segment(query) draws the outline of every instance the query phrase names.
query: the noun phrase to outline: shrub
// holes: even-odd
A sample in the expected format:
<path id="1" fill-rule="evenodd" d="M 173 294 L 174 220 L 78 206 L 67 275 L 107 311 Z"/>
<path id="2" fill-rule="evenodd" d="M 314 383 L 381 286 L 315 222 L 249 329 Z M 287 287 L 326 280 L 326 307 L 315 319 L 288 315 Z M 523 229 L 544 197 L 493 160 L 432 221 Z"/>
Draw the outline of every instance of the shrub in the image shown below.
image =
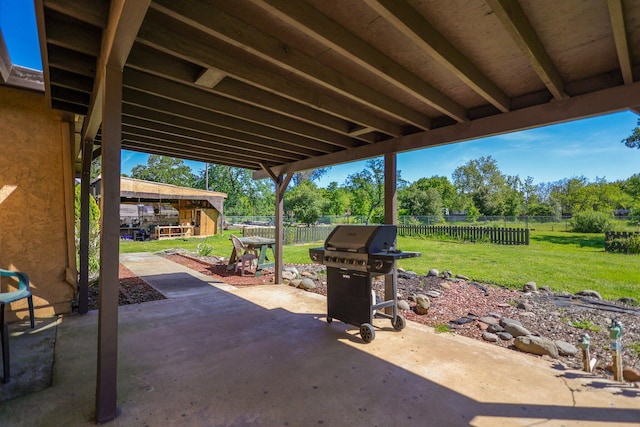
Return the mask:
<path id="1" fill-rule="evenodd" d="M 577 214 L 572 218 L 571 223 L 572 230 L 575 232 L 590 233 L 602 233 L 611 230 L 613 224 L 612 223 L 611 216 L 603 212 L 589 211 L 585 211 Z"/>
<path id="2" fill-rule="evenodd" d="M 197 254 L 200 256 L 209 256 L 213 253 L 214 249 L 211 245 L 204 243 L 199 243 L 197 246 Z"/>

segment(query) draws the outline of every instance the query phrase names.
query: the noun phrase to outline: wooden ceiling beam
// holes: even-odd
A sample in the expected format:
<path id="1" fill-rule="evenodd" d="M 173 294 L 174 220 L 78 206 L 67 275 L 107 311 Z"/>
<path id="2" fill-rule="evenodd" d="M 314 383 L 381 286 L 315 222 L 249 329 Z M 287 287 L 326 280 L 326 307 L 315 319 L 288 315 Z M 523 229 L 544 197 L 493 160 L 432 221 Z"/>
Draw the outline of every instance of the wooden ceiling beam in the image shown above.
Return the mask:
<path id="1" fill-rule="evenodd" d="M 190 105 L 182 104 L 177 109 L 174 101 L 132 89 L 124 88 L 124 103 L 156 111 L 164 112 L 184 118 L 233 130 L 241 130 L 242 132 L 275 140 L 291 146 L 293 151 L 296 147 L 306 149 L 312 149 L 318 152 L 327 153 L 337 151 L 337 147 L 314 140 L 256 123 L 247 121 Z"/>
<path id="2" fill-rule="evenodd" d="M 214 88 L 202 87 L 193 81 L 194 67 L 200 67 L 149 48 L 138 43 L 132 51 L 127 63 L 127 67 L 168 80 L 183 84 L 233 100 L 282 115 L 349 136 L 348 130 L 350 123 L 340 118 L 273 94 L 260 88 L 230 78 L 226 78 L 216 84 Z M 373 142 L 364 138 L 358 138 L 366 142 Z"/>
<path id="3" fill-rule="evenodd" d="M 177 130 L 193 130 L 214 137 L 219 137 L 234 141 L 244 144 L 249 147 L 254 147 L 258 150 L 267 148 L 286 157 L 311 156 L 324 154 L 322 152 L 289 145 L 278 141 L 231 129 L 225 128 L 211 124 L 184 118 L 155 110 L 151 110 L 141 107 L 124 103 L 123 108 L 123 121 L 129 122 L 134 119 L 143 121 L 158 126 L 168 126 Z"/>
<path id="4" fill-rule="evenodd" d="M 216 156 L 212 155 L 204 156 L 194 156 L 192 151 L 171 147 L 161 147 L 152 143 L 148 143 L 133 142 L 125 138 L 122 143 L 122 148 L 127 150 L 149 154 L 174 157 L 176 158 L 201 162 L 206 162 L 214 164 L 227 165 L 233 167 L 238 167 L 255 170 L 259 168 L 259 164 L 255 163 L 229 159 L 229 156 Z"/>
<path id="5" fill-rule="evenodd" d="M 414 9 L 406 1 L 388 0 L 364 0 L 366 4 L 378 13 L 404 35 L 467 85 L 502 112 L 510 111 L 510 104 L 508 96 L 467 58 Z"/>
<path id="6" fill-rule="evenodd" d="M 611 24 L 619 63 L 624 83 L 629 84 L 633 83 L 633 77 L 632 66 L 628 42 L 622 2 L 621 0 L 607 0 Z"/>
<path id="7" fill-rule="evenodd" d="M 375 115 L 337 97 L 332 97 L 318 91 L 314 91 L 297 80 L 280 76 L 267 72 L 264 68 L 252 64 L 248 55 L 237 52 L 234 56 L 219 49 L 212 49 L 204 41 L 187 38 L 176 30 L 177 23 L 168 28 L 155 20 L 150 20 L 143 25 L 138 38 L 139 42 L 132 53 L 138 54 L 142 60 L 143 55 L 150 55 L 149 51 L 162 52 L 167 57 L 177 57 L 206 68 L 212 67 L 220 70 L 236 81 L 243 82 L 246 87 L 259 88 L 278 97 L 282 97 L 349 122 L 369 126 L 386 135 L 395 136 L 402 136 L 402 127 Z M 220 93 L 223 88 L 215 87 Z M 138 66 L 141 61 L 135 61 Z M 168 68 L 164 66 L 161 70 Z"/>
<path id="8" fill-rule="evenodd" d="M 48 49 L 49 67 L 72 72 L 93 79 L 95 75 L 96 65 L 96 58 L 88 55 L 84 55 L 55 45 L 50 45 Z"/>
<path id="9" fill-rule="evenodd" d="M 359 66 L 402 91 L 409 94 L 427 105 L 460 122 L 468 121 L 465 109 L 424 81 L 363 40 L 355 36 L 339 24 L 304 2 L 286 2 L 271 0 L 248 0 L 253 4 L 269 14 L 278 18 L 291 27 L 300 31 L 345 57 Z M 415 9 L 408 8 L 416 15 Z M 401 3 L 394 1 L 397 5 Z"/>
<path id="10" fill-rule="evenodd" d="M 271 168 L 277 175 L 322 167 L 380 156 L 386 154 L 413 150 L 459 142 L 533 128 L 625 110 L 640 105 L 640 82 L 629 85 L 619 86 L 566 99 L 534 106 L 474 120 L 471 125 L 462 123 L 435 129 L 356 148 L 329 154 L 319 157 L 311 158 L 285 165 L 281 165 Z M 254 179 L 262 179 L 267 177 L 263 171 L 257 170 L 254 174 Z"/>
<path id="11" fill-rule="evenodd" d="M 545 84 L 547 88 L 553 95 L 556 100 L 566 99 L 568 97 L 564 89 L 564 82 L 533 28 L 526 15 L 517 1 L 507 0 L 485 0 L 503 25 L 505 29 L 521 50 L 527 57 L 534 70 Z"/>
<path id="12" fill-rule="evenodd" d="M 272 148 L 267 145 L 256 145 L 244 141 L 234 140 L 214 135 L 174 127 L 170 125 L 147 121 L 143 119 L 123 116 L 123 126 L 149 131 L 159 134 L 164 134 L 171 138 L 193 140 L 196 144 L 200 142 L 209 144 L 211 143 L 221 147 L 225 147 L 233 152 L 244 153 L 248 155 L 263 155 L 277 159 L 281 162 L 296 160 L 300 160 L 303 156 L 280 151 Z"/>
<path id="13" fill-rule="evenodd" d="M 196 139 L 188 136 L 172 135 L 152 129 L 141 128 L 127 124 L 123 124 L 123 137 L 131 141 L 136 141 L 145 142 L 156 141 L 167 146 L 182 148 L 200 154 L 205 155 L 215 153 L 222 155 L 230 155 L 230 149 L 227 144 L 219 144 L 218 141 Z M 272 163 L 281 163 L 285 160 L 281 157 L 262 152 L 259 156 L 254 153 L 243 150 L 237 145 L 232 152 L 234 157 L 241 160 L 252 161 L 253 159 L 260 158 Z"/>
<path id="14" fill-rule="evenodd" d="M 351 148 L 359 145 L 358 141 L 344 135 L 331 131 L 249 105 L 217 95 L 199 88 L 181 84 L 127 68 L 125 72 L 124 81 L 125 86 L 156 95 L 182 103 L 214 111 L 239 118 L 310 138 L 343 148 Z"/>
<path id="15" fill-rule="evenodd" d="M 44 6 L 48 9 L 54 10 L 60 13 L 71 17 L 75 19 L 103 29 L 107 27 L 107 18 L 109 10 L 109 0 L 84 0 L 80 1 L 74 0 L 44 0 Z"/>
<path id="16" fill-rule="evenodd" d="M 201 1 L 177 2 L 170 0 L 157 0 L 152 4 L 152 8 L 178 21 L 182 22 L 254 56 L 304 79 L 356 102 L 422 129 L 430 129 L 430 119 L 422 114 L 408 107 L 325 65 L 290 46 L 284 47 L 282 41 L 262 32 L 238 19 Z M 221 27 L 220 22 L 225 22 Z"/>
<path id="17" fill-rule="evenodd" d="M 96 77 L 94 81 L 94 87 L 88 114 L 84 122 L 81 134 L 83 140 L 94 140 L 102 121 L 103 95 L 105 83 L 105 70 L 108 65 L 122 70 L 149 6 L 151 0 L 112 0 L 110 6 L 106 28 L 103 33 L 96 70 Z"/>

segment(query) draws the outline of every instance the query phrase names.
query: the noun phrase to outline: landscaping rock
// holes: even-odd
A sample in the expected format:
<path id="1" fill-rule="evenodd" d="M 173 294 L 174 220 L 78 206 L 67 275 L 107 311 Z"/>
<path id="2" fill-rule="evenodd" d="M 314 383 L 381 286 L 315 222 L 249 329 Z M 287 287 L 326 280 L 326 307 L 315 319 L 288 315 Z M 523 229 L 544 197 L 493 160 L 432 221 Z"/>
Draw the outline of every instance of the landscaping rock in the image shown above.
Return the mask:
<path id="1" fill-rule="evenodd" d="M 283 271 L 282 274 L 283 279 L 292 280 L 297 278 L 298 276 L 297 268 L 295 271 L 287 270 Z"/>
<path id="2" fill-rule="evenodd" d="M 439 271 L 436 269 L 430 269 L 427 275 L 427 277 L 438 277 L 439 275 Z"/>
<path id="3" fill-rule="evenodd" d="M 529 311 L 533 310 L 533 305 L 530 303 L 523 301 L 519 301 L 517 305 L 517 308 L 521 310 L 528 311 Z"/>
<path id="4" fill-rule="evenodd" d="M 316 279 L 319 277 L 314 273 L 305 271 L 299 274 L 301 275 L 299 276 L 304 277 L 308 277 L 312 279 Z"/>
<path id="5" fill-rule="evenodd" d="M 517 349 L 524 352 L 540 355 L 548 355 L 556 359 L 559 357 L 557 347 L 552 341 L 542 337 L 532 336 L 517 336 L 515 339 L 514 344 Z"/>
<path id="6" fill-rule="evenodd" d="M 448 283 L 444 282 L 443 282 L 439 284 L 440 287 L 446 290 L 450 289 L 451 287 Z"/>
<path id="7" fill-rule="evenodd" d="M 410 310 L 410 306 L 408 302 L 404 300 L 398 300 L 397 302 L 397 306 L 399 310 L 403 310 L 408 311 Z"/>
<path id="8" fill-rule="evenodd" d="M 496 335 L 501 339 L 505 341 L 507 341 L 513 339 L 513 337 L 510 333 L 502 331 L 501 332 L 497 332 Z"/>
<path id="9" fill-rule="evenodd" d="M 541 291 L 547 292 L 551 292 L 551 288 L 548 286 L 542 286 L 538 289 Z"/>
<path id="10" fill-rule="evenodd" d="M 556 345 L 559 355 L 566 356 L 575 356 L 578 352 L 578 348 L 573 345 L 567 342 L 561 340 L 558 340 L 554 341 L 555 346 Z"/>
<path id="11" fill-rule="evenodd" d="M 451 270 L 446 270 L 442 272 L 442 277 L 444 278 L 448 278 L 452 277 L 452 273 Z"/>
<path id="12" fill-rule="evenodd" d="M 633 298 L 629 297 L 624 297 L 617 300 L 617 301 L 622 303 L 625 304 L 633 306 L 637 305 L 637 300 Z"/>
<path id="13" fill-rule="evenodd" d="M 532 333 L 522 326 L 514 323 L 504 323 L 503 325 L 504 331 L 509 333 L 510 334 L 515 337 L 526 336 L 532 335 L 530 334 Z"/>
<path id="14" fill-rule="evenodd" d="M 494 333 L 503 332 L 504 330 L 504 328 L 498 324 L 490 324 L 487 329 L 489 332 Z"/>
<path id="15" fill-rule="evenodd" d="M 599 292 L 592 290 L 584 290 L 576 293 L 575 295 L 583 296 L 593 298 L 600 300 L 602 299 L 601 294 L 600 296 Z"/>
<path id="16" fill-rule="evenodd" d="M 309 278 L 303 278 L 298 286 L 298 288 L 301 288 L 305 290 L 312 290 L 316 288 L 317 286 L 313 280 Z"/>
<path id="17" fill-rule="evenodd" d="M 479 318 L 480 321 L 488 325 L 497 325 L 499 324 L 499 320 L 494 317 L 490 316 L 484 316 Z"/>
<path id="18" fill-rule="evenodd" d="M 514 324 L 519 326 L 523 326 L 523 325 L 520 321 L 504 317 L 500 319 L 500 324 L 504 327 L 506 323 Z"/>
<path id="19" fill-rule="evenodd" d="M 492 333 L 487 332 L 483 332 L 482 337 L 485 341 L 492 342 L 497 342 L 499 339 L 497 335 Z"/>
<path id="20" fill-rule="evenodd" d="M 428 314 L 428 311 L 431 305 L 429 297 L 423 294 L 419 294 L 417 295 L 416 296 L 416 313 L 422 315 Z"/>
<path id="21" fill-rule="evenodd" d="M 526 283 L 525 283 L 523 288 L 523 292 L 536 292 L 537 290 L 537 286 L 536 282 L 531 281 Z"/>
<path id="22" fill-rule="evenodd" d="M 431 298 L 439 298 L 441 295 L 441 293 L 436 291 L 430 291 L 426 292 L 426 295 Z"/>
<path id="23" fill-rule="evenodd" d="M 298 287 L 299 287 L 302 281 L 302 279 L 294 279 L 290 281 L 289 280 L 289 285 L 297 288 Z"/>
<path id="24" fill-rule="evenodd" d="M 456 274 L 455 278 L 467 281 L 469 281 L 469 277 L 466 276 L 461 274 Z"/>

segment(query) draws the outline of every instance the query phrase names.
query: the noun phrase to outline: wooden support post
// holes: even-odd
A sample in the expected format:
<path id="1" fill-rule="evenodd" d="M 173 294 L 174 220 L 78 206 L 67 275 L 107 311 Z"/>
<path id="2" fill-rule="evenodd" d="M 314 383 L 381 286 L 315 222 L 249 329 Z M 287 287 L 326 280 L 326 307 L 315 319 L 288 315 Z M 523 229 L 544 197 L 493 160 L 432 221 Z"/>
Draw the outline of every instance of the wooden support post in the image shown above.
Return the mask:
<path id="1" fill-rule="evenodd" d="M 276 198 L 275 203 L 275 243 L 276 247 L 275 256 L 275 276 L 274 280 L 275 284 L 281 284 L 284 266 L 283 259 L 284 229 L 283 223 L 284 211 L 284 195 L 293 175 L 292 173 L 285 176 L 281 175 L 276 176 L 269 167 L 263 164 L 261 164 L 262 169 L 270 176 L 275 185 L 275 194 Z"/>
<path id="2" fill-rule="evenodd" d="M 396 190 L 397 168 L 397 159 L 395 153 L 385 154 L 384 161 L 385 166 L 384 195 L 385 213 L 384 211 L 385 224 L 397 224 L 397 199 Z M 385 301 L 395 300 L 398 296 L 393 294 L 393 275 L 389 274 L 385 276 Z M 385 313 L 388 314 L 393 315 L 393 307 L 385 307 Z"/>
<path id="3" fill-rule="evenodd" d="M 79 263 L 79 293 L 78 312 L 81 314 L 87 314 L 88 310 L 89 254 L 89 242 L 90 222 L 89 217 L 90 175 L 93 147 L 93 141 L 87 140 L 83 142 L 82 153 L 81 192 L 80 221 Z"/>
<path id="4" fill-rule="evenodd" d="M 97 372 L 96 395 L 96 419 L 99 424 L 116 418 L 117 390 L 117 360 L 119 272 L 119 228 L 121 145 L 122 69 L 106 65 L 105 70 L 105 81 L 103 97 L 101 207 L 101 253 L 99 301 Z"/>

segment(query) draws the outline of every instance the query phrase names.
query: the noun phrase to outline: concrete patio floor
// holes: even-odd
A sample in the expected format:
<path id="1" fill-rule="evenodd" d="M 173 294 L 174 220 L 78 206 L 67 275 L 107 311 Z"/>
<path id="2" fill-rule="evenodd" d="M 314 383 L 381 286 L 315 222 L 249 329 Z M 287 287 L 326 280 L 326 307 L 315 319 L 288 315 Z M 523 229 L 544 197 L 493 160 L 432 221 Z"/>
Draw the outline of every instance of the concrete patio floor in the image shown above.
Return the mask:
<path id="1" fill-rule="evenodd" d="M 411 323 L 401 333 L 393 330 L 388 320 L 376 320 L 376 339 L 368 345 L 362 342 L 355 327 L 336 321 L 328 325 L 325 320 L 326 298 L 286 286 L 231 287 L 152 254 L 122 255 L 122 263 L 170 297 L 165 300 L 119 307 L 118 417 L 108 425 L 121 426 L 379 426 L 405 425 L 428 426 L 603 426 L 640 425 L 640 389 L 563 368 L 560 364 L 457 336 L 433 333 L 432 329 Z M 48 324 L 57 327 L 52 385 L 46 389 L 0 403 L 0 426 L 81 426 L 94 424 L 96 369 L 97 312 L 82 316 L 68 315 Z"/>

